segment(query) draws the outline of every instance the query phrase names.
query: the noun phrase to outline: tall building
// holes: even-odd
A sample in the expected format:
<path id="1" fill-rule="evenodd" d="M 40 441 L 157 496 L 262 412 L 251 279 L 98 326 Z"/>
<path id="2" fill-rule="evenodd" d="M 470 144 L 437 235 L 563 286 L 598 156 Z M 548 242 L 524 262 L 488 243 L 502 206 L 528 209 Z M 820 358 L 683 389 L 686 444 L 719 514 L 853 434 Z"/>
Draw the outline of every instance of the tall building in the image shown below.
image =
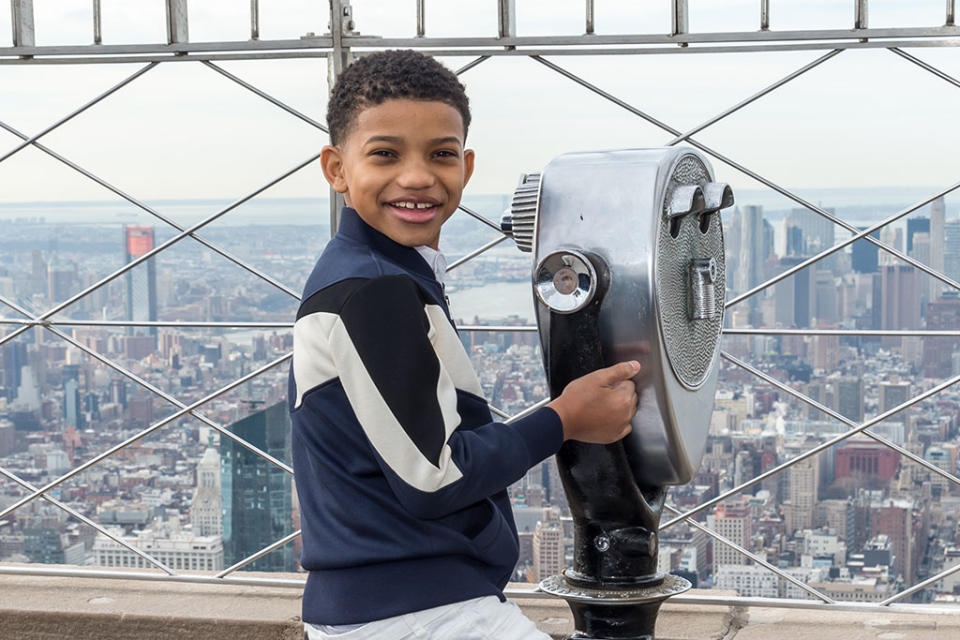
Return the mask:
<path id="1" fill-rule="evenodd" d="M 47 265 L 42 256 L 42 252 L 38 249 L 33 249 L 31 256 L 31 270 L 30 293 L 42 293 L 47 284 Z"/>
<path id="2" fill-rule="evenodd" d="M 913 255 L 914 247 L 914 235 L 920 232 L 925 232 L 929 234 L 930 230 L 930 218 L 918 217 L 916 218 L 909 218 L 907 221 L 907 227 L 906 248 L 908 255 Z"/>
<path id="3" fill-rule="evenodd" d="M 831 271 L 817 268 L 814 272 L 815 287 L 814 298 L 815 304 L 814 313 L 819 325 L 832 324 L 839 320 L 838 311 L 838 293 L 836 279 Z"/>
<path id="4" fill-rule="evenodd" d="M 560 521 L 541 522 L 537 523 L 533 538 L 533 550 L 534 570 L 537 581 L 542 580 L 552 575 L 559 575 L 565 567 L 563 533 Z"/>
<path id="5" fill-rule="evenodd" d="M 880 406 L 881 412 L 885 412 L 907 401 L 910 391 L 910 384 L 906 382 L 884 382 L 880 384 Z"/>
<path id="6" fill-rule="evenodd" d="M 881 242 L 886 245 L 895 249 L 900 252 L 903 252 L 904 246 L 903 229 L 886 226 L 881 229 L 880 238 Z M 881 267 L 887 265 L 897 264 L 900 260 L 887 250 L 880 250 L 878 260 Z"/>
<path id="7" fill-rule="evenodd" d="M 740 213 L 740 254 L 735 275 L 735 286 L 738 293 L 743 293 L 761 283 L 764 277 L 764 265 L 767 255 L 765 251 L 766 240 L 765 225 L 762 206 L 748 205 L 743 207 Z M 759 324 L 759 299 L 756 295 L 747 300 L 750 311 L 750 324 Z"/>
<path id="8" fill-rule="evenodd" d="M 708 527 L 729 540 L 749 550 L 752 533 L 752 519 L 750 509 L 750 500 L 748 496 L 741 495 L 722 502 L 717 506 L 715 514 L 708 516 Z M 713 546 L 713 570 L 715 575 L 719 567 L 726 565 L 745 565 L 750 562 L 744 555 L 726 545 L 715 542 Z"/>
<path id="9" fill-rule="evenodd" d="M 847 418 L 856 422 L 862 422 L 864 415 L 864 410 L 863 387 L 862 381 L 859 377 L 851 376 L 839 378 L 836 383 L 836 410 Z"/>
<path id="10" fill-rule="evenodd" d="M 924 459 L 942 470 L 950 473 L 954 472 L 950 454 L 946 448 L 938 446 L 930 446 L 924 455 Z M 948 492 L 951 484 L 947 479 L 936 473 L 930 472 L 929 475 L 932 487 L 939 490 L 941 496 Z"/>
<path id="11" fill-rule="evenodd" d="M 84 418 L 80 398 L 79 383 L 80 369 L 79 365 L 64 365 L 62 371 L 62 382 L 64 397 L 63 409 L 65 422 L 67 426 L 72 426 L 77 429 L 84 428 Z"/>
<path id="12" fill-rule="evenodd" d="M 76 264 L 71 262 L 51 261 L 47 274 L 47 293 L 48 299 L 52 302 L 57 302 L 65 300 L 71 296 L 78 292 L 79 286 Z"/>
<path id="13" fill-rule="evenodd" d="M 229 566 L 255 553 L 292 532 L 292 479 L 288 473 L 236 443 L 232 439 L 222 438 L 220 444 L 223 538 L 225 562 Z M 290 462 L 290 434 L 291 426 L 286 402 L 282 401 L 256 412 L 230 425 L 228 430 L 281 461 Z M 292 545 L 286 545 L 247 565 L 243 569 L 259 571 L 294 571 Z"/>
<path id="14" fill-rule="evenodd" d="M 17 389 L 22 385 L 22 371 L 24 366 L 28 364 L 27 349 L 26 344 L 16 341 L 10 341 L 0 346 L 0 361 L 2 361 L 3 386 L 5 390 L 7 400 L 13 402 L 17 397 Z"/>
<path id="15" fill-rule="evenodd" d="M 219 536 L 223 534 L 220 471 L 220 460 L 217 451 L 210 446 L 204 453 L 196 468 L 197 485 L 193 495 L 190 510 L 190 517 L 194 535 L 202 536 Z"/>
<path id="16" fill-rule="evenodd" d="M 155 260 L 151 258 L 143 263 L 125 272 L 126 286 L 127 320 L 136 321 L 157 321 L 157 285 Z M 152 226 L 124 226 L 125 261 L 128 263 L 146 254 L 155 248 L 154 231 Z M 128 335 L 157 335 L 157 327 L 128 327 Z"/>
<path id="17" fill-rule="evenodd" d="M 923 371 L 925 377 L 941 379 L 946 378 L 953 373 L 952 355 L 960 346 L 954 338 L 948 337 L 926 337 L 923 344 Z M 954 330 L 960 326 L 960 292 L 954 291 L 945 291 L 940 299 L 927 303 L 926 322 L 928 330 Z"/>
<path id="18" fill-rule="evenodd" d="M 917 538 L 914 517 L 914 511 L 917 505 L 911 501 L 890 499 L 870 504 L 871 531 L 874 536 L 881 535 L 888 536 L 894 557 L 893 570 L 904 578 L 904 584 L 914 584 L 919 557 L 923 555 L 916 550 Z"/>
<path id="19" fill-rule="evenodd" d="M 896 264 L 880 266 L 880 329 L 887 330 L 914 329 L 920 328 L 920 281 L 917 270 L 911 265 Z M 875 297 L 873 304 L 877 306 L 878 302 Z"/>
<path id="20" fill-rule="evenodd" d="M 852 244 L 851 249 L 852 267 L 855 272 L 860 273 L 873 273 L 877 271 L 878 267 L 878 247 L 872 243 L 865 239 L 859 239 Z M 875 231 L 870 234 L 871 237 L 879 239 L 879 231 Z M 864 230 L 868 227 L 858 227 L 859 232 Z"/>
<path id="21" fill-rule="evenodd" d="M 960 280 L 960 218 L 946 223 L 944 227 L 943 252 L 943 273 L 954 280 Z M 946 285 L 940 284 L 941 292 Z"/>
<path id="22" fill-rule="evenodd" d="M 814 271 L 810 268 L 804 268 L 776 284 L 774 288 L 775 302 L 775 322 L 784 327 L 809 328 L 813 306 L 813 289 L 811 285 L 811 275 Z M 781 272 L 803 262 L 803 257 L 782 257 L 779 262 Z"/>
<path id="23" fill-rule="evenodd" d="M 799 529 L 808 529 L 813 526 L 814 516 L 814 511 L 818 501 L 820 462 L 819 456 L 811 456 L 795 464 L 788 469 L 787 474 L 789 485 L 788 500 L 783 506 L 784 522 L 788 535 Z"/>
<path id="24" fill-rule="evenodd" d="M 945 272 L 945 200 L 941 197 L 932 202 L 930 206 L 930 266 L 935 270 L 941 273 Z M 929 278 L 929 295 L 927 299 L 931 301 L 936 300 L 946 287 L 940 281 L 934 278 Z"/>

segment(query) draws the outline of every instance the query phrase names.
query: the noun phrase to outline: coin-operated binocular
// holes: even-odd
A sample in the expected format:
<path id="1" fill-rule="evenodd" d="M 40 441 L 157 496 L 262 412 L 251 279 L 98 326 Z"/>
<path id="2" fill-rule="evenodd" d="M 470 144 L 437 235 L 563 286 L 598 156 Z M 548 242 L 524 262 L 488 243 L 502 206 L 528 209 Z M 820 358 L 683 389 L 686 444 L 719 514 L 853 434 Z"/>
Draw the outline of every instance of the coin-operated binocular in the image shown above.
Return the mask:
<path id="1" fill-rule="evenodd" d="M 575 534 L 574 566 L 541 582 L 541 590 L 565 598 L 573 612 L 577 638 L 653 638 L 657 612 L 663 599 L 691 588 L 684 578 L 657 572 L 659 523 L 667 485 L 690 482 L 704 453 L 716 385 L 725 288 L 724 252 L 720 210 L 733 204 L 731 187 L 714 181 L 711 166 L 701 154 L 681 147 L 564 154 L 554 160 L 539 174 L 525 174 L 501 225 L 522 250 L 534 252 L 533 282 L 540 339 L 551 396 L 556 398 L 570 381 L 593 370 L 635 358 L 643 368 L 634 380 L 640 400 L 630 435 L 609 446 L 566 441 L 556 459 L 573 518 Z"/>

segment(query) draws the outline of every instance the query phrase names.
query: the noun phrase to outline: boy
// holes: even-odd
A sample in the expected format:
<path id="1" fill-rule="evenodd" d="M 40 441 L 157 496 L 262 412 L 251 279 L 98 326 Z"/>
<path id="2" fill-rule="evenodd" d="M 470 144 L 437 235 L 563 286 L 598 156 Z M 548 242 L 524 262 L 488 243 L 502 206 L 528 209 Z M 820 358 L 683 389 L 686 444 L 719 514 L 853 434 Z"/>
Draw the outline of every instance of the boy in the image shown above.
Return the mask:
<path id="1" fill-rule="evenodd" d="M 445 263 L 437 247 L 442 224 L 454 213 L 474 166 L 474 152 L 463 148 L 470 120 L 467 96 L 455 75 L 432 59 L 411 51 L 388 51 L 361 58 L 342 73 L 333 92 L 327 114 L 332 144 L 323 149 L 321 161 L 325 177 L 346 200 L 337 235 L 324 250 L 306 284 L 295 327 L 289 394 L 293 427 L 293 459 L 302 517 L 302 566 L 310 572 L 302 601 L 307 638 L 497 638 L 547 638 L 501 594 L 518 559 L 518 541 L 506 487 L 560 448 L 565 438 L 608 444 L 626 435 L 638 401 L 633 382 L 639 363 L 622 363 L 576 380 L 553 402 L 510 425 L 494 423 L 474 372 L 450 318 L 441 285 Z"/>

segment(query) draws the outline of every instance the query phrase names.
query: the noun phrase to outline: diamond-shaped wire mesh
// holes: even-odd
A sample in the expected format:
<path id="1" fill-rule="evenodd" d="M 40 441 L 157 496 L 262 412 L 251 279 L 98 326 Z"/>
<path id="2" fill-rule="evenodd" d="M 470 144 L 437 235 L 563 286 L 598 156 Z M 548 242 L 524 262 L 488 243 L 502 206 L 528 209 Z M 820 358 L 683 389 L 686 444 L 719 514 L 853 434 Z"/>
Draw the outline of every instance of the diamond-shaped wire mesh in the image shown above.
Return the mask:
<path id="1" fill-rule="evenodd" d="M 152 256 L 167 250 L 180 240 L 189 237 L 291 298 L 296 298 L 296 292 L 285 286 L 279 280 L 268 275 L 264 270 L 250 266 L 249 261 L 238 258 L 198 234 L 200 230 L 234 208 L 278 181 L 285 179 L 316 159 L 315 155 L 252 193 L 199 223 L 186 227 L 166 218 L 142 201 L 130 196 L 93 173 L 63 157 L 39 141 L 43 135 L 54 130 L 88 108 L 153 68 L 155 63 L 142 68 L 124 82 L 114 87 L 69 116 L 56 122 L 39 135 L 29 136 L 5 124 L 0 124 L 8 132 L 24 141 L 0 157 L 4 159 L 13 155 L 20 148 L 31 146 L 80 173 L 137 207 L 170 225 L 178 232 L 168 240 L 160 244 L 150 253 L 113 271 L 109 275 L 69 296 L 65 300 L 41 313 L 33 313 L 5 298 L 0 298 L 3 303 L 30 319 L 28 323 L 0 338 L 0 344 L 11 343 L 31 326 L 44 323 L 53 318 L 53 325 L 47 324 L 46 329 L 102 363 L 116 372 L 178 407 L 177 411 L 169 416 L 151 424 L 147 429 L 127 439 L 120 445 L 103 452 L 74 470 L 87 468 L 110 455 L 131 445 L 141 438 L 171 422 L 177 417 L 190 415 L 229 438 L 220 425 L 201 414 L 198 409 L 216 396 L 227 392 L 244 381 L 255 378 L 257 374 L 285 361 L 288 356 L 282 356 L 259 370 L 238 378 L 235 382 L 213 393 L 189 403 L 180 401 L 151 384 L 136 373 L 108 360 L 98 351 L 78 342 L 64 331 L 57 328 L 55 322 L 59 317 L 59 313 L 105 286 L 112 280 L 124 274 Z M 848 223 L 833 217 L 831 213 L 807 201 L 796 194 L 698 141 L 695 135 L 756 100 L 777 89 L 810 69 L 834 57 L 839 53 L 839 49 L 825 55 L 758 93 L 720 113 L 714 118 L 693 129 L 684 132 L 660 121 L 639 109 L 594 85 L 556 63 L 535 54 L 532 59 L 631 113 L 668 132 L 675 137 L 668 144 L 686 143 L 695 146 L 714 158 L 747 175 L 800 205 L 820 215 L 824 216 L 853 234 L 849 240 L 825 250 L 808 261 L 754 287 L 729 302 L 732 306 L 759 294 L 767 288 L 807 267 L 825 259 L 834 252 L 859 239 L 863 239 L 873 243 L 902 261 L 942 281 L 946 286 L 958 288 L 958 283 L 915 259 L 872 237 L 872 232 L 880 229 L 907 215 L 935 198 L 956 189 L 960 184 L 952 186 L 864 231 L 860 231 Z M 771 477 L 828 448 L 832 444 L 840 443 L 857 433 L 862 432 L 884 445 L 896 451 L 918 465 L 952 483 L 958 483 L 957 478 L 913 453 L 869 431 L 869 427 L 881 422 L 883 418 L 894 415 L 899 411 L 934 395 L 960 381 L 960 377 L 951 378 L 920 394 L 906 400 L 894 408 L 861 423 L 838 414 L 799 392 L 730 355 L 724 354 L 729 361 L 799 400 L 829 414 L 852 429 L 782 464 L 772 468 L 760 476 L 747 480 L 731 490 L 693 509 L 678 514 L 676 518 L 665 523 L 664 529 L 683 521 L 730 496 L 734 495 L 751 485 Z M 204 62 L 208 67 L 286 111 L 290 115 L 319 129 L 324 129 L 319 123 L 236 76 L 210 62 Z M 294 540 L 298 532 L 293 532 L 233 566 L 225 569 L 218 575 L 224 575 L 237 568 L 285 545 Z M 959 86 L 958 82 L 947 74 L 896 48 L 891 51 L 945 80 Z M 492 248 L 503 238 L 499 237 L 467 254 L 462 261 L 454 263 L 454 268 Z M 45 492 L 53 489 L 71 476 L 67 474 L 39 489 L 31 486 L 29 498 L 36 497 Z M 897 595 L 902 598 L 920 586 L 931 584 L 934 579 L 948 575 L 952 571 L 948 570 Z M 1 517 L 28 503 L 29 499 L 21 499 L 16 503 L 0 512 Z M 779 574 L 781 578 L 796 585 L 797 579 L 771 566 L 766 567 Z M 722 535 L 711 533 L 713 537 L 722 544 L 737 546 Z M 272 458 L 263 451 L 250 445 L 246 448 L 257 456 Z M 814 591 L 807 590 L 825 601 L 830 599 Z M 10 480 L 18 480 L 4 473 Z M 890 598 L 884 605 L 896 599 Z M 695 523 L 695 527 L 702 526 Z"/>

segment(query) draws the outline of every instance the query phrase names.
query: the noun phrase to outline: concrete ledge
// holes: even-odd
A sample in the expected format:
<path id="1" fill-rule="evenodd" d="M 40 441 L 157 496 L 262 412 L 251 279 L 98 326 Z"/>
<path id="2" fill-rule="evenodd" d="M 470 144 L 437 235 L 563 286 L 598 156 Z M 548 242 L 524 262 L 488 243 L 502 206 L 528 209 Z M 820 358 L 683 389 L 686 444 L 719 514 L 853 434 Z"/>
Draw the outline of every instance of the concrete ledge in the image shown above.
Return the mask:
<path id="1" fill-rule="evenodd" d="M 241 640 L 302 640 L 299 589 L 228 584 L 217 585 L 129 580 L 10 575 L 0 574 L 0 636 L 5 640 L 69 640 L 73 639 L 148 640 L 155 638 L 182 640 L 226 638 Z M 955 640 L 960 637 L 960 606 L 955 614 L 940 614 L 889 612 L 860 612 L 666 603 L 658 620 L 658 640 L 821 640 L 840 637 L 846 640 Z M 517 599 L 525 614 L 553 638 L 563 638 L 574 630 L 567 604 L 552 598 L 536 599 Z M 297 578 L 302 576 L 243 573 L 248 576 Z M 721 595 L 716 591 L 701 591 L 705 595 Z"/>

